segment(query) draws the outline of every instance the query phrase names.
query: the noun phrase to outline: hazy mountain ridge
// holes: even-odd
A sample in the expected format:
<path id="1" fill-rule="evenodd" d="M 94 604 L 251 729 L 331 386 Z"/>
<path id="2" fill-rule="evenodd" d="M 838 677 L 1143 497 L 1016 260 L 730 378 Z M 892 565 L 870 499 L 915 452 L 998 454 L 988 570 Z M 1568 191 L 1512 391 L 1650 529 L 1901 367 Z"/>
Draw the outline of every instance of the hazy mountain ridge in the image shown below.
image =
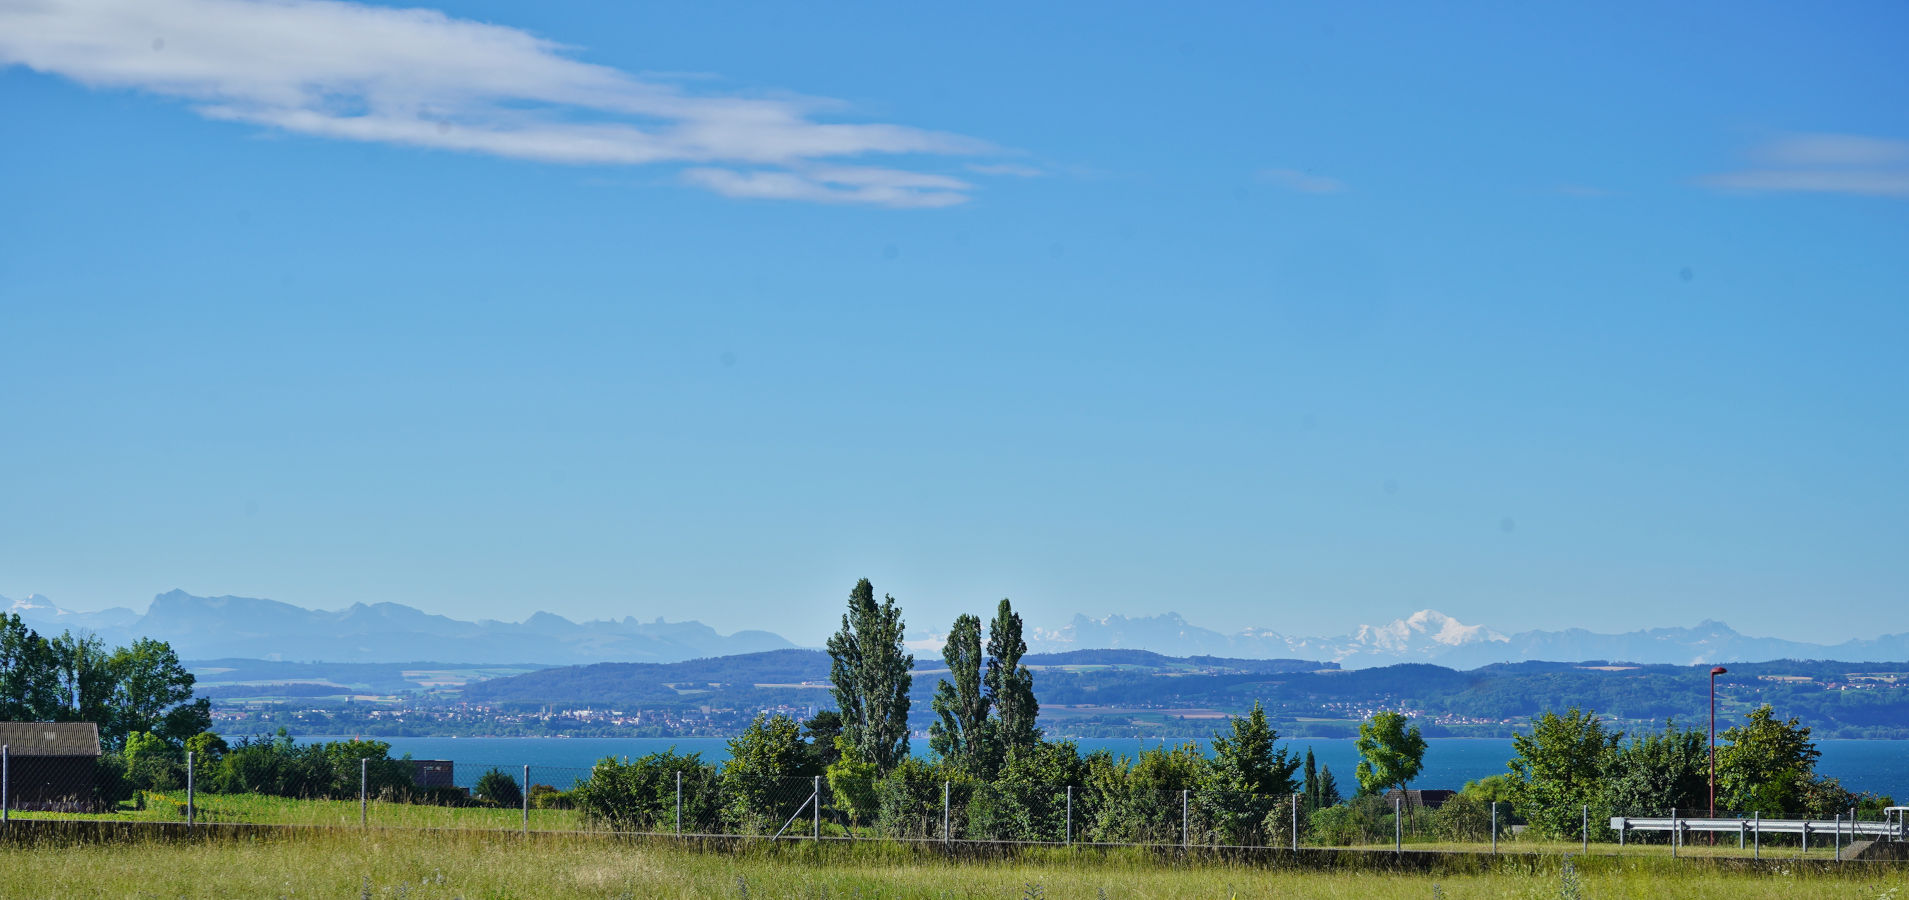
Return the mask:
<path id="1" fill-rule="evenodd" d="M 1743 635 L 1723 623 L 1707 620 L 1695 626 L 1652 628 L 1617 634 L 1599 633 L 1580 628 L 1557 631 L 1534 630 L 1507 635 L 1481 625 L 1469 625 L 1434 610 L 1423 610 L 1381 626 L 1361 625 L 1350 634 L 1325 638 L 1287 636 L 1271 629 L 1251 628 L 1229 634 L 1192 625 L 1176 612 L 1147 617 L 1077 615 L 1060 629 L 1030 629 L 1029 650 L 1050 653 L 1098 647 L 1145 649 L 1172 656 L 1224 656 L 1244 658 L 1300 658 L 1336 662 L 1347 668 L 1363 668 L 1405 662 L 1430 662 L 1456 669 L 1530 660 L 1572 661 L 1607 660 L 1647 664 L 1690 665 L 1709 662 L 1742 662 L 1794 659 L 1909 660 L 1909 632 L 1829 645 Z"/>
<path id="2" fill-rule="evenodd" d="M 1382 625 L 1361 625 L 1350 634 L 1333 637 L 1294 637 L 1266 628 L 1250 628 L 1232 635 L 1192 625 L 1177 613 L 1134 618 L 1117 615 L 1094 618 L 1079 614 L 1059 630 L 1034 629 L 1028 641 L 1031 650 L 1048 653 L 1088 647 L 1142 648 L 1173 656 L 1228 656 L 1244 658 L 1302 658 L 1336 662 L 1354 667 L 1439 659 L 1459 648 L 1508 646 L 1509 638 L 1481 625 L 1468 625 L 1434 610 L 1423 610 Z M 1513 659 L 1488 653 L 1492 662 Z"/>
<path id="3" fill-rule="evenodd" d="M 746 630 L 723 636 L 702 622 L 624 619 L 577 622 L 540 610 L 521 622 L 463 621 L 396 603 L 356 604 L 334 611 L 311 610 L 272 600 L 226 596 L 201 598 L 176 590 L 157 596 L 144 615 L 123 607 L 94 612 L 67 612 L 40 595 L 0 603 L 42 632 L 91 631 L 112 645 L 147 636 L 168 640 L 186 659 L 237 658 L 343 662 L 399 662 L 428 659 L 473 663 L 583 664 L 601 662 L 671 662 L 796 647 L 771 632 Z M 1142 650 L 1166 656 L 1332 662 L 1349 670 L 1417 661 L 1464 670 L 1504 662 L 1605 660 L 1668 665 L 1796 659 L 1909 660 L 1909 632 L 1826 645 L 1742 634 L 1719 621 L 1610 634 L 1579 628 L 1504 633 L 1427 609 L 1381 625 L 1361 625 L 1347 634 L 1330 637 L 1290 636 L 1268 628 L 1250 628 L 1230 634 L 1194 625 L 1176 612 L 1144 617 L 1076 615 L 1059 629 L 1028 628 L 1027 642 L 1032 653 L 1064 653 L 1080 650 Z M 937 664 L 945 635 L 920 631 L 907 642 L 925 667 Z"/>
<path id="4" fill-rule="evenodd" d="M 230 596 L 200 597 L 176 590 L 156 596 L 144 615 L 125 609 L 80 614 L 61 610 L 38 594 L 17 602 L 0 598 L 0 607 L 19 614 L 34 629 L 53 634 L 68 630 L 94 632 L 110 645 L 148 636 L 168 641 L 184 659 L 236 658 L 342 662 L 400 662 L 425 659 L 488 663 L 514 662 L 561 665 L 610 661 L 668 662 L 786 648 L 794 645 L 770 632 L 745 630 L 726 636 L 699 622 L 639 621 L 633 617 L 577 623 L 547 612 L 537 612 L 521 623 L 459 620 L 394 603 L 356 604 L 335 611 L 313 610 L 273 600 Z"/>

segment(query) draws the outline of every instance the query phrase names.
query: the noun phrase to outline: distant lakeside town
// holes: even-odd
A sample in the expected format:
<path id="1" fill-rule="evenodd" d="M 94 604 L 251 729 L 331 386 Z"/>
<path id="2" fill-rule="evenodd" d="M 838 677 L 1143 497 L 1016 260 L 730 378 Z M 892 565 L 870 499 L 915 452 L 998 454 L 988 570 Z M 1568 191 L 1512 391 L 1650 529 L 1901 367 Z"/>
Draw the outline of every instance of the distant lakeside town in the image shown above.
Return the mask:
<path id="1" fill-rule="evenodd" d="M 1615 727 L 1652 730 L 1670 721 L 1694 725 L 1707 715 L 1706 667 L 1632 666 L 1602 662 L 1502 664 L 1468 672 L 1413 664 L 1349 671 L 1294 661 L 1247 661 L 1164 657 L 1139 651 L 1078 651 L 1040 660 L 1041 725 L 1059 738 L 1187 738 L 1208 735 L 1218 720 L 1244 713 L 1256 701 L 1287 736 L 1323 739 L 1356 737 L 1358 723 L 1379 712 L 1404 712 L 1431 737 L 1505 738 L 1526 729 L 1538 711 L 1574 705 L 1597 710 Z M 444 671 L 407 670 L 439 684 L 375 691 L 296 681 L 241 685 L 211 681 L 202 691 L 213 699 L 212 718 L 221 734 L 248 734 L 428 736 L 727 737 L 742 733 L 757 717 L 780 715 L 802 720 L 831 705 L 824 658 L 814 651 L 777 651 L 673 664 L 602 664 L 588 669 L 548 668 L 446 685 Z M 1818 738 L 1909 739 L 1909 665 L 1784 661 L 1735 665 L 1719 686 L 1719 716 L 1731 719 L 1765 702 L 1810 724 Z M 926 710 L 932 671 L 916 679 L 917 711 Z M 931 720 L 918 714 L 909 729 L 924 736 Z"/>

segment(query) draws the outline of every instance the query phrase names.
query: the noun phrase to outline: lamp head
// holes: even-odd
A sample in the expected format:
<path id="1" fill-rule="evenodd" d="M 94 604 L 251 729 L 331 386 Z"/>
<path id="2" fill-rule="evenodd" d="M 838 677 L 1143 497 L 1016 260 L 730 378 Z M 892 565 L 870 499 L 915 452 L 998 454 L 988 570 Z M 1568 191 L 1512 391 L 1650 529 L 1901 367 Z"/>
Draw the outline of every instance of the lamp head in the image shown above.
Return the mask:
<path id="1" fill-rule="evenodd" d="M 1716 666 L 1711 669 L 1710 674 L 1713 676 L 1724 674 L 1726 674 L 1728 670 L 1722 666 Z"/>

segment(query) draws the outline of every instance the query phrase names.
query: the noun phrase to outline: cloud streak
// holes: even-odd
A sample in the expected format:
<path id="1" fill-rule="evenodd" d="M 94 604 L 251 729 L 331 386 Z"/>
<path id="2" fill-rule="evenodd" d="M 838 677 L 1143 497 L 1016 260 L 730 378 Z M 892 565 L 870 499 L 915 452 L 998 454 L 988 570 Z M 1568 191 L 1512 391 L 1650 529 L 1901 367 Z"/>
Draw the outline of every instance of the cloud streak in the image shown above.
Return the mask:
<path id="1" fill-rule="evenodd" d="M 961 135 L 894 124 L 826 121 L 845 105 L 823 98 L 689 92 L 679 81 L 575 60 L 571 49 L 514 28 L 454 18 L 434 10 L 385 8 L 331 0 L 0 0 L 0 61 L 66 77 L 96 88 L 138 90 L 185 101 L 204 117 L 324 138 L 403 145 L 541 162 L 582 165 L 680 165 L 682 182 L 731 196 L 931 208 L 966 202 L 974 186 L 958 179 L 857 162 L 868 158 L 981 157 L 999 152 L 987 142 Z"/>
<path id="2" fill-rule="evenodd" d="M 1749 156 L 1759 167 L 1703 177 L 1702 183 L 1714 189 L 1733 192 L 1764 193 L 1790 192 L 1839 194 L 1909 199 L 1909 141 L 1840 134 L 1798 134 L 1785 136 L 1756 147 Z"/>

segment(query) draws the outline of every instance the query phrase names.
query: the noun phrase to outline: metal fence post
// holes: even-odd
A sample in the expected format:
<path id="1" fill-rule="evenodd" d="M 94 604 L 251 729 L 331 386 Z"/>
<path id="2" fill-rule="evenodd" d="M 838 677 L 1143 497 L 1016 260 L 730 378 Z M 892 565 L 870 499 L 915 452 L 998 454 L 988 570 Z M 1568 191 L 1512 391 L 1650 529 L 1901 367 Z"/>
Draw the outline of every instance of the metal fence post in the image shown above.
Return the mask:
<path id="1" fill-rule="evenodd" d="M 1064 838 L 1066 844 L 1071 845 L 1072 839 L 1073 785 L 1066 786 L 1066 814 Z"/>
<path id="2" fill-rule="evenodd" d="M 1402 852 L 1402 836 L 1401 799 L 1395 799 L 1394 804 L 1395 836 L 1395 852 Z"/>
<path id="3" fill-rule="evenodd" d="M 530 819 L 530 766 L 526 763 L 523 767 L 523 789 L 521 793 L 522 808 L 523 834 L 528 835 Z"/>
<path id="4" fill-rule="evenodd" d="M 821 780 L 820 776 L 812 776 L 812 806 L 813 828 L 812 835 L 815 840 L 819 841 L 820 835 L 820 786 Z"/>
<path id="5" fill-rule="evenodd" d="M 1299 850 L 1299 824 L 1300 794 L 1294 793 L 1292 799 L 1293 808 L 1291 845 L 1294 852 Z"/>
<path id="6" fill-rule="evenodd" d="M 1496 800 L 1490 801 L 1491 823 L 1491 851 L 1493 855 L 1497 855 L 1498 835 L 1498 815 L 1496 807 Z"/>
<path id="7" fill-rule="evenodd" d="M 188 750 L 186 754 L 187 783 L 186 823 L 189 829 L 195 825 L 196 812 L 195 805 L 196 798 L 194 772 L 195 752 Z"/>
<path id="8" fill-rule="evenodd" d="M 1583 805 L 1581 814 L 1582 852 L 1588 854 L 1589 831 L 1588 830 L 1588 805 Z"/>
<path id="9" fill-rule="evenodd" d="M 950 841 L 950 782 L 945 780 L 942 800 L 943 814 L 943 841 L 944 845 Z"/>
<path id="10" fill-rule="evenodd" d="M 0 823 L 10 824 L 10 745 L 0 745 Z"/>
<path id="11" fill-rule="evenodd" d="M 361 758 L 361 783 L 360 788 L 361 810 L 361 827 L 366 827 L 368 823 L 368 758 Z"/>
<path id="12" fill-rule="evenodd" d="M 679 837 L 682 833 L 682 772 L 678 770 L 675 774 L 675 832 Z"/>
<path id="13" fill-rule="evenodd" d="M 1182 789 L 1182 800 L 1183 850 L 1190 847 L 1189 790 Z"/>
<path id="14" fill-rule="evenodd" d="M 1834 818 L 1833 859 L 1839 862 L 1841 861 L 1842 834 L 1842 815 L 1839 811 Z"/>
<path id="15" fill-rule="evenodd" d="M 1673 858 L 1677 858 L 1680 841 L 1680 829 L 1678 824 L 1677 809 L 1672 807 L 1671 812 L 1671 853 Z"/>
<path id="16" fill-rule="evenodd" d="M 1753 812 L 1753 833 L 1754 847 L 1753 854 L 1755 859 L 1760 859 L 1760 840 L 1761 836 L 1760 821 L 1760 810 Z"/>

